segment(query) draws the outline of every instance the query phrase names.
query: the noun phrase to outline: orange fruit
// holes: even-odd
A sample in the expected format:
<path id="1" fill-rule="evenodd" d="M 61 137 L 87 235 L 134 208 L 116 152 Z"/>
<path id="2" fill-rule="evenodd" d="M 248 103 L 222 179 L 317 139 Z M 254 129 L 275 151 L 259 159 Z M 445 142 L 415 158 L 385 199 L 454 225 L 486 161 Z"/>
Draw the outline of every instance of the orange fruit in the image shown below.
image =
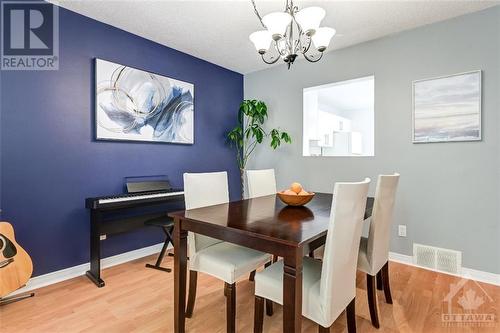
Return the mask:
<path id="1" fill-rule="evenodd" d="M 291 190 L 297 194 L 299 194 L 303 189 L 301 184 L 297 182 L 295 182 L 291 184 L 290 189 Z"/>
<path id="2" fill-rule="evenodd" d="M 297 195 L 297 193 L 291 190 L 285 190 L 283 193 L 287 195 Z"/>
<path id="3" fill-rule="evenodd" d="M 297 194 L 300 195 L 309 195 L 309 192 L 308 192 L 304 190 L 303 190 L 299 193 Z"/>

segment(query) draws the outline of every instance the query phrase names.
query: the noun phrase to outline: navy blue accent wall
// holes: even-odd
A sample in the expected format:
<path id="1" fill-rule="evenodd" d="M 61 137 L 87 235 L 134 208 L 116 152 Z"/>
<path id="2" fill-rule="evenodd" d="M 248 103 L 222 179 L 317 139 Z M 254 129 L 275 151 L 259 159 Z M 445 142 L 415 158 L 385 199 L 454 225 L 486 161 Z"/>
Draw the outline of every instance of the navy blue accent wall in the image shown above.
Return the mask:
<path id="1" fill-rule="evenodd" d="M 18 241 L 30 254 L 34 263 L 34 276 L 84 263 L 89 261 L 89 217 L 84 205 L 84 198 L 122 192 L 123 176 L 168 174 L 174 185 L 182 186 L 182 173 L 228 170 L 231 198 L 236 199 L 240 190 L 239 173 L 233 152 L 225 145 L 224 133 L 235 124 L 237 109 L 243 97 L 243 79 L 242 75 L 61 8 L 60 12 L 60 69 L 56 71 L 1 71 L 1 197 L 2 219 L 14 224 Z M 185 145 L 95 141 L 93 124 L 94 100 L 94 57 L 135 67 L 193 83 L 195 87 L 195 145 Z M 162 233 L 155 229 L 142 229 L 136 232 L 112 237 L 103 242 L 103 257 L 109 256 L 158 243 L 163 241 Z"/>

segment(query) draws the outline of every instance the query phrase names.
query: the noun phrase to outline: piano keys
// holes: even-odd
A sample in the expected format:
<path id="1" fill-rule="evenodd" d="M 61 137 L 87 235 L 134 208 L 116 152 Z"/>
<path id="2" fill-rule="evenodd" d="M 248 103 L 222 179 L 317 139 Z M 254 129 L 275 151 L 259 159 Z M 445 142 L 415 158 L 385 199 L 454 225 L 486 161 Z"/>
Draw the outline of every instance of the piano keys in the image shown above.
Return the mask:
<path id="1" fill-rule="evenodd" d="M 90 198 L 85 199 L 85 207 L 90 210 L 90 222 L 91 226 L 90 245 L 90 270 L 86 272 L 87 277 L 99 287 L 103 287 L 105 283 L 100 274 L 101 246 L 101 236 L 106 236 L 130 231 L 135 229 L 144 227 L 144 223 L 150 220 L 161 218 L 169 219 L 166 213 L 184 209 L 184 194 L 183 189 L 178 189 L 172 188 L 168 180 L 160 180 L 156 181 L 126 182 L 127 193 Z"/>
<path id="2" fill-rule="evenodd" d="M 93 209 L 107 209 L 120 207 L 124 207 L 132 205 L 137 205 L 143 203 L 150 204 L 154 202 L 162 202 L 169 199 L 172 197 L 184 196 L 184 193 L 182 190 L 178 189 L 174 190 L 157 191 L 142 193 L 124 194 L 94 198 L 86 198 L 86 208 Z"/>

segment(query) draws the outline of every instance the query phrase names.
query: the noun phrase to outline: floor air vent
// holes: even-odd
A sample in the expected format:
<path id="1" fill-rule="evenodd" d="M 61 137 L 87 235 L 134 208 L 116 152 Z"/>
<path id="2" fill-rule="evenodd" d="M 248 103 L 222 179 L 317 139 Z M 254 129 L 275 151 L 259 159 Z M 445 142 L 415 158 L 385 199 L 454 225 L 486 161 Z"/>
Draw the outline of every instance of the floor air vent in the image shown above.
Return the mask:
<path id="1" fill-rule="evenodd" d="M 413 260 L 414 264 L 431 269 L 459 275 L 461 271 L 461 252 L 458 251 L 440 248 L 419 244 L 414 243 L 413 248 Z"/>

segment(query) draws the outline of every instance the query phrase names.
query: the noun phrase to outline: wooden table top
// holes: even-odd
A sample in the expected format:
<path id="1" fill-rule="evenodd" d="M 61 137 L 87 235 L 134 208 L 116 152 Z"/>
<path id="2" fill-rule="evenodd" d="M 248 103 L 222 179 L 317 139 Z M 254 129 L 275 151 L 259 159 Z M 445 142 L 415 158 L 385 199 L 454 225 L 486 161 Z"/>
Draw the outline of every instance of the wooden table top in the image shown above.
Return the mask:
<path id="1" fill-rule="evenodd" d="M 222 232 L 226 231 L 244 234 L 253 238 L 258 238 L 293 246 L 300 246 L 325 235 L 328 229 L 332 200 L 332 194 L 322 193 L 316 193 L 315 197 L 306 205 L 301 207 L 286 206 L 276 195 L 266 196 L 195 209 L 170 213 L 170 217 L 194 223 L 212 227 L 214 229 L 218 229 Z M 373 206 L 373 198 L 368 198 L 365 218 L 370 217 Z"/>

